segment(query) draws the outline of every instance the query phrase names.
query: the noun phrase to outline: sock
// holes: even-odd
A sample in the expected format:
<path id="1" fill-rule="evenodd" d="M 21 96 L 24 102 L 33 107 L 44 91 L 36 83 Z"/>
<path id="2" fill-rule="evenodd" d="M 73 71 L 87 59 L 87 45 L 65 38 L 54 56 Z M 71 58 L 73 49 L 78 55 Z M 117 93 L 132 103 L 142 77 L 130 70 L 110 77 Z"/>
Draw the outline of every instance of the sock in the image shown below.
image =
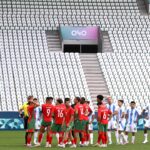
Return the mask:
<path id="1" fill-rule="evenodd" d="M 106 131 L 104 134 L 105 138 L 105 144 L 107 144 L 108 139 Z"/>
<path id="2" fill-rule="evenodd" d="M 128 141 L 128 135 L 125 135 L 126 141 Z"/>
<path id="3" fill-rule="evenodd" d="M 108 131 L 108 139 L 111 144 L 112 142 L 111 135 L 111 131 Z"/>
<path id="4" fill-rule="evenodd" d="M 105 144 L 105 134 L 106 133 L 102 132 L 102 144 Z"/>
<path id="5" fill-rule="evenodd" d="M 81 139 L 81 143 L 84 144 L 85 140 L 86 139 L 82 137 Z"/>
<path id="6" fill-rule="evenodd" d="M 73 146 L 75 144 L 75 140 L 73 140 L 75 139 L 71 140 Z"/>
<path id="7" fill-rule="evenodd" d="M 119 134 L 119 138 L 120 144 L 123 144 L 123 139 L 121 134 Z"/>
<path id="8" fill-rule="evenodd" d="M 26 132 L 25 137 L 25 144 L 27 144 L 27 142 L 28 132 Z"/>
<path id="9" fill-rule="evenodd" d="M 47 134 L 46 138 L 46 142 L 49 142 L 49 134 Z"/>
<path id="10" fill-rule="evenodd" d="M 31 144 L 31 137 L 27 137 L 27 144 Z"/>
<path id="11" fill-rule="evenodd" d="M 58 142 L 59 142 L 59 133 L 56 133 L 56 137 Z"/>
<path id="12" fill-rule="evenodd" d="M 93 133 L 90 133 L 90 144 L 93 144 Z"/>
<path id="13" fill-rule="evenodd" d="M 99 145 L 102 139 L 102 133 L 100 131 L 98 135 L 98 140 L 97 142 Z"/>
<path id="14" fill-rule="evenodd" d="M 63 140 L 62 136 L 59 136 L 59 144 L 61 144 Z"/>
<path id="15" fill-rule="evenodd" d="M 119 142 L 119 138 L 118 131 L 115 131 L 116 141 L 118 144 Z"/>
<path id="16" fill-rule="evenodd" d="M 38 142 L 37 141 L 38 135 L 38 131 L 35 131 L 34 134 L 34 143 Z"/>
<path id="17" fill-rule="evenodd" d="M 90 134 L 88 133 L 86 133 L 86 141 L 89 142 L 90 136 Z"/>
<path id="18" fill-rule="evenodd" d="M 144 134 L 145 140 L 146 142 L 147 140 L 148 134 L 146 133 Z"/>
<path id="19" fill-rule="evenodd" d="M 122 132 L 121 134 L 124 141 L 125 142 L 127 142 L 125 134 Z"/>
<path id="20" fill-rule="evenodd" d="M 42 143 L 41 142 L 43 135 L 41 132 L 38 137 L 38 143 Z"/>
<path id="21" fill-rule="evenodd" d="M 136 142 L 135 141 L 135 136 L 132 136 L 132 143 Z"/>
<path id="22" fill-rule="evenodd" d="M 53 143 L 52 142 L 52 136 L 50 136 L 49 139 L 49 144 Z"/>
<path id="23" fill-rule="evenodd" d="M 77 138 L 75 136 L 74 141 L 74 143 L 77 144 Z"/>

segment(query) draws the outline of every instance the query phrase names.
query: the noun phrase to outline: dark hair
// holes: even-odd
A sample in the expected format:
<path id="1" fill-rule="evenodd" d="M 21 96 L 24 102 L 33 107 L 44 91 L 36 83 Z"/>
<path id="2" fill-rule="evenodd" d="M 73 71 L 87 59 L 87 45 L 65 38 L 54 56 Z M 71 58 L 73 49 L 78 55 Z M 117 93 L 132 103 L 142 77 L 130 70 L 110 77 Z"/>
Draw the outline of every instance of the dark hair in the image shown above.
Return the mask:
<path id="1" fill-rule="evenodd" d="M 85 97 L 81 97 L 81 104 L 84 104 L 85 102 Z"/>
<path id="2" fill-rule="evenodd" d="M 90 104 L 90 101 L 86 100 L 88 101 L 84 101 L 89 104 Z"/>
<path id="3" fill-rule="evenodd" d="M 66 103 L 66 102 L 70 101 L 70 98 L 65 98 L 64 102 Z"/>
<path id="4" fill-rule="evenodd" d="M 46 101 L 54 100 L 53 99 L 53 97 L 46 97 Z"/>
<path id="5" fill-rule="evenodd" d="M 76 101 L 77 99 L 79 103 L 81 101 L 80 97 L 75 97 Z"/>
<path id="6" fill-rule="evenodd" d="M 34 98 L 33 101 L 38 100 L 37 98 Z"/>
<path id="7" fill-rule="evenodd" d="M 124 100 L 118 100 L 119 102 L 124 103 Z"/>
<path id="8" fill-rule="evenodd" d="M 34 97 L 31 95 L 26 98 L 29 100 Z"/>
<path id="9" fill-rule="evenodd" d="M 57 101 L 60 105 L 61 104 L 63 103 L 63 100 L 60 98 L 58 98 Z"/>
<path id="10" fill-rule="evenodd" d="M 132 104 L 136 104 L 136 102 L 134 101 L 129 102 Z"/>
<path id="11" fill-rule="evenodd" d="M 97 99 L 98 99 L 102 101 L 104 97 L 102 96 L 104 95 L 97 95 Z"/>

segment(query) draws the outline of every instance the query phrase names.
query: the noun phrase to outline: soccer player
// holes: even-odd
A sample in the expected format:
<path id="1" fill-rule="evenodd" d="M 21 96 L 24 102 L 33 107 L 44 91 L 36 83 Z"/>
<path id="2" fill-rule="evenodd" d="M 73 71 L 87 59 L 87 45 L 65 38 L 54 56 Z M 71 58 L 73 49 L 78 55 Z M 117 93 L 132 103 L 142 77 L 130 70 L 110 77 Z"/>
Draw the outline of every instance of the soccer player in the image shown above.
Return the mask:
<path id="1" fill-rule="evenodd" d="M 42 120 L 40 130 L 38 137 L 38 142 L 35 146 L 37 147 L 41 145 L 42 138 L 43 136 L 44 131 L 45 133 L 45 128 L 47 128 L 47 133 L 46 146 L 44 147 L 51 147 L 51 145 L 52 135 L 50 133 L 52 121 L 52 117 L 54 109 L 54 106 L 52 104 L 53 98 L 51 97 L 47 97 L 46 99 L 46 103 L 41 106 L 42 118 Z"/>
<path id="2" fill-rule="evenodd" d="M 34 139 L 34 144 L 37 144 L 38 133 L 40 129 L 41 123 L 41 108 L 39 107 L 37 107 L 34 109 L 35 113 L 34 111 L 35 115 L 35 126 Z M 32 100 L 36 103 L 38 103 L 38 100 L 35 98 Z"/>
<path id="3" fill-rule="evenodd" d="M 108 102 L 106 106 L 107 106 L 107 107 L 112 113 L 112 118 L 109 120 L 108 125 L 108 138 L 109 144 L 112 144 L 111 134 L 112 130 L 115 130 L 116 141 L 118 145 L 119 142 L 118 137 L 117 125 L 117 121 L 116 118 L 117 120 L 116 116 L 118 112 L 117 111 L 117 107 L 113 102 L 112 98 L 110 97 L 108 97 L 107 99 L 107 103 Z"/>
<path id="4" fill-rule="evenodd" d="M 27 133 L 28 131 L 27 140 L 27 147 L 32 147 L 31 142 L 35 127 L 35 116 L 34 109 L 39 106 L 40 106 L 40 105 L 32 100 L 29 100 L 29 106 L 27 107 L 29 119 L 28 117 L 28 123 L 27 128 L 28 126 Z"/>
<path id="5" fill-rule="evenodd" d="M 89 132 L 89 137 L 88 135 L 89 139 L 87 145 L 88 145 L 90 144 L 88 143 L 93 144 L 93 122 L 95 118 L 95 111 L 93 110 L 91 114 L 90 114 L 88 118 L 89 120 L 88 128 Z M 90 105 L 90 101 L 86 101 L 87 104 Z"/>
<path id="6" fill-rule="evenodd" d="M 72 143 L 72 147 L 71 145 L 72 148 L 75 147 L 74 139 L 73 138 L 71 133 L 74 123 L 74 110 L 70 105 L 70 98 L 65 98 L 65 105 L 66 107 L 64 111 L 65 111 L 65 114 L 63 122 L 63 127 L 65 132 L 64 141 L 63 139 L 63 144 L 59 146 L 65 148 L 66 143 L 67 145 L 68 139 L 69 137 Z"/>
<path id="7" fill-rule="evenodd" d="M 28 96 L 27 100 L 28 101 L 24 103 L 19 110 L 19 115 L 20 113 L 21 117 L 23 112 L 24 124 L 24 129 L 26 130 L 25 139 L 25 145 L 27 145 L 27 139 L 28 131 L 27 133 L 28 126 L 27 128 L 28 120 L 28 110 L 27 109 L 29 104 L 30 103 L 28 102 L 33 100 L 33 96 Z"/>
<path id="8" fill-rule="evenodd" d="M 66 108 L 63 103 L 63 100 L 59 98 L 58 98 L 56 102 L 56 106 L 54 108 L 54 114 L 53 112 L 54 118 L 54 123 L 52 125 L 52 129 L 51 127 L 52 132 L 56 134 L 57 133 L 59 133 L 59 140 L 58 147 L 62 147 L 63 137 L 64 133 L 63 128 L 63 122 L 65 115 L 65 108 Z"/>
<path id="9" fill-rule="evenodd" d="M 106 106 L 106 105 L 101 102 L 99 102 L 98 105 L 99 106 L 98 109 L 98 115 L 99 131 L 98 140 L 96 146 L 103 147 L 107 147 L 107 133 L 108 119 L 111 118 L 112 113 Z M 100 145 L 101 139 L 102 141 L 102 145 Z"/>
<path id="10" fill-rule="evenodd" d="M 84 142 L 85 146 L 88 146 L 89 144 L 89 136 L 88 129 L 89 121 L 89 117 L 92 113 L 92 111 L 89 105 L 86 101 L 84 97 L 82 97 L 81 100 L 83 105 L 84 105 L 86 113 L 87 112 L 89 113 L 84 115 L 84 120 L 83 118 L 85 126 L 85 131 L 84 135 L 85 139 L 85 144 Z"/>
<path id="11" fill-rule="evenodd" d="M 81 141 L 81 146 L 85 146 L 85 126 L 84 117 L 87 116 L 88 116 L 88 111 L 86 111 L 85 106 L 83 104 L 84 102 L 82 101 L 78 103 L 75 107 L 75 118 L 76 116 L 74 131 L 75 134 L 74 135 L 75 145 L 77 145 L 77 134 L 80 133 L 82 134 Z"/>
<path id="12" fill-rule="evenodd" d="M 137 110 L 136 107 L 135 109 L 136 105 L 135 101 L 131 101 L 130 106 L 130 107 L 128 110 L 127 108 L 126 115 L 127 122 L 126 127 L 126 140 L 128 144 L 128 133 L 131 132 L 132 134 L 132 144 L 134 144 L 135 140 L 135 133 L 137 132 L 137 128 L 138 116 L 139 115 Z"/>
<path id="13" fill-rule="evenodd" d="M 147 111 L 147 115 L 145 119 L 144 132 L 144 139 L 143 144 L 149 143 L 148 142 L 148 131 L 147 133 L 148 129 L 149 127 L 150 129 L 150 104 L 149 104 L 143 109 L 142 114 Z"/>
<path id="14" fill-rule="evenodd" d="M 119 144 L 126 144 L 127 143 L 126 138 L 124 133 L 126 120 L 125 119 L 125 109 L 123 105 L 124 101 L 122 100 L 118 100 L 118 109 L 117 122 L 118 126 L 119 138 Z"/>

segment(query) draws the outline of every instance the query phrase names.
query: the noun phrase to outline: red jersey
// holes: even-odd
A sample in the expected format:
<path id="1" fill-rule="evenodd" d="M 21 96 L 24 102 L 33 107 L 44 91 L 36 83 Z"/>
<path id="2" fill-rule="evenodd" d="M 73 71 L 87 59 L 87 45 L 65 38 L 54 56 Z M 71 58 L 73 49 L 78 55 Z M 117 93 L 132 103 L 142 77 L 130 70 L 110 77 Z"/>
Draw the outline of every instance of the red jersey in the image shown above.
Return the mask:
<path id="1" fill-rule="evenodd" d="M 85 116 L 85 106 L 82 104 L 77 104 L 75 107 L 75 111 L 78 111 L 78 119 L 80 120 L 84 120 Z"/>
<path id="2" fill-rule="evenodd" d="M 52 115 L 54 110 L 54 106 L 51 104 L 43 104 L 42 107 L 43 120 L 46 122 L 51 122 L 52 120 Z"/>
<path id="3" fill-rule="evenodd" d="M 60 104 L 61 105 L 56 105 L 54 108 L 54 120 L 55 124 L 62 124 L 63 123 L 63 119 L 65 115 L 65 111 L 63 110 L 65 110 L 65 106 Z"/>
<path id="4" fill-rule="evenodd" d="M 35 109 L 34 105 L 29 105 L 27 109 L 28 111 L 28 115 L 29 119 L 28 117 L 28 123 L 30 123 L 32 119 L 35 119 L 34 107 Z"/>
<path id="5" fill-rule="evenodd" d="M 65 122 L 67 126 L 70 122 L 72 115 L 74 115 L 74 111 L 72 107 L 68 107 L 70 108 L 65 108 L 64 112 L 65 110 Z"/>
<path id="6" fill-rule="evenodd" d="M 108 124 L 108 119 L 109 115 L 113 114 L 112 113 L 105 105 L 101 105 L 98 109 L 98 117 L 100 117 L 100 123 L 103 124 Z"/>
<path id="7" fill-rule="evenodd" d="M 89 120 L 88 115 L 90 113 L 92 113 L 92 111 L 89 105 L 87 104 L 83 104 L 85 108 L 85 112 L 87 113 L 88 111 L 88 114 L 84 115 L 84 120 L 88 121 Z"/>

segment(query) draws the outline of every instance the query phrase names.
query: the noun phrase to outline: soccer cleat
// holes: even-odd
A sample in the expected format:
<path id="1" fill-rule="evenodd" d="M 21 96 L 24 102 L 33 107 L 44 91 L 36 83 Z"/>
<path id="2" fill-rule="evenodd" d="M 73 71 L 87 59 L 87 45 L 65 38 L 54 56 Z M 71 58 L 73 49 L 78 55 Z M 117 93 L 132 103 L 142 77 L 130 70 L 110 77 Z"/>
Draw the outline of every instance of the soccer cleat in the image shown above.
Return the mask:
<path id="1" fill-rule="evenodd" d="M 112 145 L 112 141 L 111 142 L 110 140 L 109 145 Z"/>
<path id="2" fill-rule="evenodd" d="M 31 144 L 27 144 L 27 147 L 31 148 L 33 146 Z"/>
<path id="3" fill-rule="evenodd" d="M 107 144 L 101 144 L 103 145 L 99 145 L 99 147 L 103 148 L 107 147 Z"/>
<path id="4" fill-rule="evenodd" d="M 96 145 L 92 145 L 95 147 L 99 147 L 101 145 L 98 143 L 94 144 Z"/>
<path id="5" fill-rule="evenodd" d="M 148 143 L 148 140 L 145 140 L 141 143 L 145 144 Z"/>
<path id="6" fill-rule="evenodd" d="M 77 147 L 74 143 L 71 147 L 70 145 L 70 148 L 76 148 Z"/>
<path id="7" fill-rule="evenodd" d="M 65 144 L 59 144 L 59 147 L 64 148 L 65 148 Z"/>
<path id="8" fill-rule="evenodd" d="M 41 145 L 42 144 L 38 143 L 33 147 L 40 147 Z"/>

